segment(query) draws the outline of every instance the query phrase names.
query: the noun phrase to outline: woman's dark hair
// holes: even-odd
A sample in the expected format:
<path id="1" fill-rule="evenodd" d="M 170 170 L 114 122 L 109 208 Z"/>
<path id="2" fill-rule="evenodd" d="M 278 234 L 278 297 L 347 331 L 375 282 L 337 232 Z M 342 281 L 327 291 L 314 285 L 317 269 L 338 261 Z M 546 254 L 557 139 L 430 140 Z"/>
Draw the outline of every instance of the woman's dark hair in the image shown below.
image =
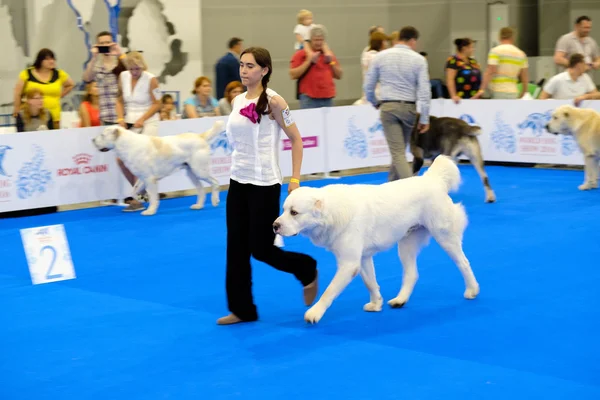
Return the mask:
<path id="1" fill-rule="evenodd" d="M 241 55 L 240 58 L 245 54 L 252 54 L 254 57 L 257 64 L 263 68 L 268 68 L 268 72 L 263 76 L 261 81 L 263 90 L 257 102 L 256 111 L 258 115 L 258 122 L 260 123 L 262 115 L 266 115 L 270 113 L 268 101 L 268 97 L 266 92 L 268 83 L 272 72 L 272 63 L 270 54 L 267 49 L 259 47 L 251 47 L 244 50 Z"/>
<path id="2" fill-rule="evenodd" d="M 461 52 L 464 47 L 467 47 L 473 43 L 473 41 L 469 38 L 457 38 L 459 39 L 455 39 L 454 43 L 456 47 L 458 52 Z"/>
<path id="3" fill-rule="evenodd" d="M 35 61 L 33 65 L 36 69 L 40 69 L 42 65 L 42 63 L 45 59 L 50 58 L 56 60 L 55 54 L 54 54 L 52 50 L 46 48 L 42 48 L 38 53 L 36 57 Z"/>

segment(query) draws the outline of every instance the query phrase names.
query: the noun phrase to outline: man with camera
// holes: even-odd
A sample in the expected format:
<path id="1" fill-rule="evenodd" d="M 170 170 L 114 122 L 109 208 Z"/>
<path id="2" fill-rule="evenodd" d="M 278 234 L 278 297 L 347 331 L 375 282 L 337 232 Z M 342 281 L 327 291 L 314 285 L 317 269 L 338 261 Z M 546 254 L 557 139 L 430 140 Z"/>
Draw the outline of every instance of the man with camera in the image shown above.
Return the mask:
<path id="1" fill-rule="evenodd" d="M 127 69 L 122 60 L 125 58 L 119 45 L 113 41 L 112 34 L 106 30 L 97 34 L 97 43 L 91 49 L 92 58 L 88 64 L 83 76 L 83 81 L 87 83 L 95 81 L 97 85 L 99 97 L 99 101 L 100 119 L 103 125 L 110 125 L 117 124 L 116 103 L 118 92 L 118 77 L 121 72 Z"/>

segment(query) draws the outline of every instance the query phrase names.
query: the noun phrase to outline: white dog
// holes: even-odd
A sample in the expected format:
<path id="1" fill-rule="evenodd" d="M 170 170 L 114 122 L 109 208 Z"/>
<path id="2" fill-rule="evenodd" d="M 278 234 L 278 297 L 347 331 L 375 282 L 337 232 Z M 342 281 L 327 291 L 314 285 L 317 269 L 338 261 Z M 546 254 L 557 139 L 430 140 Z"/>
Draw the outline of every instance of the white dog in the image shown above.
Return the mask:
<path id="1" fill-rule="evenodd" d="M 300 233 L 309 237 L 314 244 L 325 248 L 334 253 L 337 261 L 337 273 L 317 303 L 306 312 L 304 318 L 308 323 L 317 323 L 338 296 L 356 275 L 360 274 L 370 294 L 370 301 L 362 308 L 366 311 L 381 311 L 383 302 L 374 271 L 373 256 L 397 243 L 403 270 L 402 285 L 397 297 L 387 302 L 391 307 L 401 307 L 409 300 L 418 277 L 416 259 L 420 249 L 428 244 L 431 235 L 450 256 L 462 274 L 466 285 L 465 298 L 473 299 L 479 294 L 479 286 L 462 248 L 462 237 L 467 224 L 467 217 L 462 204 L 454 204 L 447 192 L 458 189 L 460 182 L 460 172 L 450 157 L 439 155 L 423 175 L 390 182 L 380 185 L 331 185 L 320 188 L 301 187 L 292 192 L 285 201 L 283 214 L 274 222 L 274 231 L 283 236 L 293 236 Z"/>
<path id="2" fill-rule="evenodd" d="M 550 122 L 545 126 L 549 133 L 556 134 L 572 134 L 584 156 L 585 161 L 584 170 L 584 183 L 578 187 L 581 190 L 588 190 L 598 188 L 598 163 L 600 155 L 600 113 L 590 109 L 579 108 L 569 105 L 562 105 L 553 112 Z"/>
<path id="3" fill-rule="evenodd" d="M 172 136 L 160 137 L 142 135 L 131 131 L 119 126 L 107 126 L 102 133 L 93 139 L 94 145 L 101 151 L 116 150 L 117 155 L 127 167 L 138 179 L 134 187 L 134 194 L 141 193 L 145 188 L 149 196 L 150 206 L 141 215 L 155 215 L 159 204 L 158 189 L 158 181 L 181 168 L 185 169 L 189 178 L 196 187 L 198 195 L 196 204 L 190 207 L 194 209 L 203 209 L 206 195 L 201 180 L 208 182 L 212 188 L 212 205 L 216 207 L 219 203 L 219 182 L 210 174 L 210 148 L 208 141 L 225 129 L 223 121 L 216 121 L 211 129 L 203 133 L 184 133 Z"/>

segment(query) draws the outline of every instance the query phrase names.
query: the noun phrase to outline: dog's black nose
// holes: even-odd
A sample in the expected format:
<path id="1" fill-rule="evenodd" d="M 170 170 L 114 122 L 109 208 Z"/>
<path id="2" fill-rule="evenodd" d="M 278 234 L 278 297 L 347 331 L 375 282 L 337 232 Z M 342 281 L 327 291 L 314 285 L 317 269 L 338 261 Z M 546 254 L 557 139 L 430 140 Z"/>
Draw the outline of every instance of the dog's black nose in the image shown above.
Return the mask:
<path id="1" fill-rule="evenodd" d="M 549 130 L 549 124 L 546 124 L 545 127 L 546 130 Z"/>
<path id="2" fill-rule="evenodd" d="M 273 222 L 273 230 L 275 233 L 280 229 L 281 225 L 279 223 L 275 222 L 274 224 Z"/>

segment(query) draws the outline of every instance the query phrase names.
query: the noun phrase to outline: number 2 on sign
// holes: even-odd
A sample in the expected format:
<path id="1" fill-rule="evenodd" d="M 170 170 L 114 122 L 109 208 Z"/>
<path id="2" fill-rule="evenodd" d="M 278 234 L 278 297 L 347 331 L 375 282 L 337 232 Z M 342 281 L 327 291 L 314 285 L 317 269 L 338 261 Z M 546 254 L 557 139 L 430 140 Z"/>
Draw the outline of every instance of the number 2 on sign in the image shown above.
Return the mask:
<path id="1" fill-rule="evenodd" d="M 49 267 L 46 274 L 46 278 L 50 280 L 50 279 L 54 279 L 62 277 L 62 274 L 56 274 L 52 275 L 52 270 L 56 261 L 56 254 L 57 256 L 56 249 L 52 246 L 48 245 L 41 248 L 40 252 L 40 256 L 42 256 L 45 250 L 49 250 L 52 254 L 52 259 Z"/>

